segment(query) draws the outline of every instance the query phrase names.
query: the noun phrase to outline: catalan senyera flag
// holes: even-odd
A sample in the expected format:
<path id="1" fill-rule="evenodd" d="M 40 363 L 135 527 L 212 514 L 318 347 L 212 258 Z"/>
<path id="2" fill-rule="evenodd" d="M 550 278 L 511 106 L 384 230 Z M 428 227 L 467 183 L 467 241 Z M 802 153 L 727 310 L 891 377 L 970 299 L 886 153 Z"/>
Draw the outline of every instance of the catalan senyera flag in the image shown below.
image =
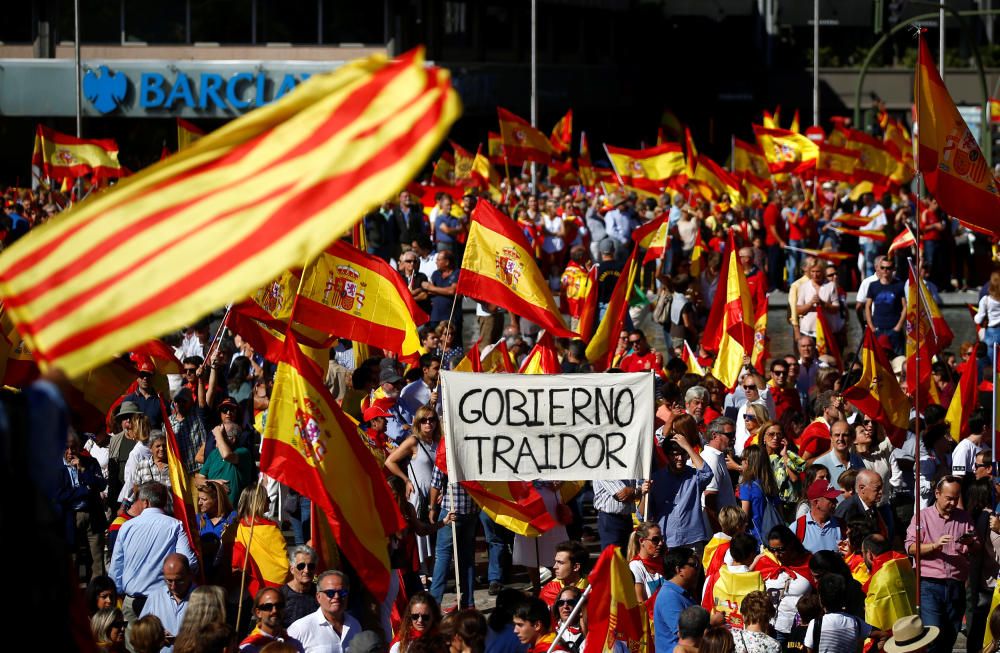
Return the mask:
<path id="1" fill-rule="evenodd" d="M 839 346 L 824 311 L 819 309 L 816 313 L 817 320 L 816 323 L 816 346 L 818 355 L 828 355 L 833 357 L 836 362 L 837 368 L 843 370 L 843 361 Z"/>
<path id="2" fill-rule="evenodd" d="M 591 159 L 589 147 L 585 132 L 581 132 L 580 145 L 580 154 L 577 161 L 580 180 L 581 184 L 591 190 L 596 184 L 596 176 Z"/>
<path id="3" fill-rule="evenodd" d="M 741 185 L 740 180 L 706 156 L 699 156 L 697 169 L 693 177 L 699 185 L 699 189 L 707 199 L 716 200 L 724 194 L 728 196 L 732 205 L 739 206 L 742 202 L 740 189 Z M 705 188 L 711 190 L 710 194 L 705 193 Z"/>
<path id="4" fill-rule="evenodd" d="M 854 405 L 863 414 L 882 425 L 894 446 L 900 447 L 905 438 L 909 422 L 910 399 L 901 389 L 883 350 L 876 342 L 874 334 L 870 329 L 866 329 L 860 355 L 863 367 L 862 376 L 855 384 L 844 391 L 844 397 Z"/>
<path id="5" fill-rule="evenodd" d="M 744 358 L 752 354 L 754 346 L 754 325 L 750 322 L 756 318 L 745 274 L 738 260 L 734 237 L 730 232 L 720 276 L 720 283 L 705 328 L 702 344 L 706 351 L 718 351 L 711 373 L 729 389 L 734 388 L 744 363 Z"/>
<path id="6" fill-rule="evenodd" d="M 769 296 L 765 296 L 764 300 L 756 309 L 753 338 L 754 337 L 752 353 L 751 354 L 751 363 L 756 369 L 761 370 L 765 369 L 764 364 L 770 355 L 769 348 L 769 337 L 767 331 L 768 314 Z"/>
<path id="7" fill-rule="evenodd" d="M 753 124 L 753 129 L 761 149 L 768 162 L 768 166 L 771 174 L 788 173 L 800 173 L 814 168 L 819 158 L 819 146 L 803 135 L 779 128 L 770 129 Z"/>
<path id="8" fill-rule="evenodd" d="M 548 138 L 526 120 L 498 106 L 497 110 L 504 154 L 511 165 L 521 165 L 528 161 L 533 161 L 546 164 L 551 160 L 555 152 Z"/>
<path id="9" fill-rule="evenodd" d="M 688 372 L 701 376 L 703 376 L 706 372 L 702 366 L 699 363 L 694 353 L 691 349 L 687 341 L 685 339 L 681 357 L 682 361 L 686 364 Z"/>
<path id="10" fill-rule="evenodd" d="M 819 181 L 852 182 L 855 168 L 861 153 L 860 151 L 831 145 L 824 143 L 820 145 L 816 170 L 816 174 Z"/>
<path id="11" fill-rule="evenodd" d="M 542 497 L 529 481 L 463 481 L 461 485 L 494 522 L 522 536 L 537 537 L 559 525 L 547 510 Z"/>
<path id="12" fill-rule="evenodd" d="M 639 150 L 622 148 L 605 145 L 608 156 L 622 183 L 652 192 L 659 192 L 668 180 L 677 177 L 687 177 L 687 166 L 681 145 L 674 143 L 665 143 L 658 146 Z"/>
<path id="13" fill-rule="evenodd" d="M 652 646 L 649 620 L 646 607 L 636 596 L 634 578 L 617 545 L 608 545 L 600 555 L 588 577 L 590 592 L 587 603 L 588 631 L 584 653 L 609 653 L 617 650 L 616 642 L 620 640 L 636 646 L 639 651 L 649 651 Z"/>
<path id="14" fill-rule="evenodd" d="M 415 364 L 419 357 L 420 340 L 416 328 L 427 321 L 427 316 L 416 304 L 401 277 L 387 262 L 341 241 L 336 241 L 305 268 L 299 293 L 295 300 L 295 319 L 293 323 L 399 354 L 400 360 Z M 326 346 L 332 343 L 332 338 L 316 344 L 305 342 L 311 346 Z"/>
<path id="15" fill-rule="evenodd" d="M 546 280 L 539 269 L 524 235 L 513 220 L 504 215 L 488 201 L 481 199 L 473 211 L 466 246 L 456 290 L 458 294 L 499 305 L 518 315 L 524 316 L 556 336 L 573 338 L 577 335 L 565 326 Z"/>
<path id="16" fill-rule="evenodd" d="M 568 152 L 570 148 L 572 139 L 572 128 L 573 116 L 572 109 L 569 109 L 565 115 L 557 122 L 552 131 L 549 140 L 555 153 L 562 154 Z"/>
<path id="17" fill-rule="evenodd" d="M 552 336 L 546 331 L 541 336 L 536 344 L 529 352 L 522 363 L 518 373 L 523 374 L 558 374 L 562 371 Z"/>
<path id="18" fill-rule="evenodd" d="M 636 252 L 634 248 L 627 260 L 615 287 L 603 317 L 600 321 L 586 349 L 586 356 L 593 366 L 594 371 L 601 372 L 611 367 L 616 350 L 617 341 L 623 325 L 625 316 L 629 306 L 629 296 L 633 288 L 637 269 Z"/>
<path id="19" fill-rule="evenodd" d="M 951 436 L 957 442 L 969 435 L 969 420 L 979 404 L 979 393 L 978 366 L 974 363 L 966 365 L 947 410 L 945 419 L 949 426 Z"/>
<path id="20" fill-rule="evenodd" d="M 36 129 L 32 165 L 39 167 L 45 176 L 55 179 L 74 178 L 91 175 L 96 179 L 102 179 L 122 177 L 126 172 L 118 160 L 119 147 L 113 139 L 82 139 L 39 125 Z"/>
<path id="21" fill-rule="evenodd" d="M 176 118 L 177 134 L 177 140 L 178 150 L 187 148 L 200 138 L 206 133 L 203 129 L 184 119 Z"/>
<path id="22" fill-rule="evenodd" d="M 388 536 L 406 527 L 377 461 L 362 441 L 356 425 L 337 404 L 324 386 L 324 372 L 299 349 L 293 334 L 286 335 L 285 361 L 278 365 L 261 452 L 261 471 L 307 497 L 328 516 L 339 547 L 377 600 L 382 601 L 387 594 L 391 569 L 388 556 Z"/>
<path id="23" fill-rule="evenodd" d="M 661 258 L 669 245 L 669 215 L 665 212 L 663 215 L 648 222 L 635 229 L 632 236 L 638 247 L 645 249 L 645 254 L 640 264 L 644 265 L 649 262 Z"/>
<path id="24" fill-rule="evenodd" d="M 88 199 L 32 231 L 0 255 L 0 291 L 15 323 L 43 368 L 60 367 L 70 377 L 81 373 L 138 343 L 193 322 L 209 310 L 245 296 L 286 269 L 313 258 L 385 196 L 415 176 L 461 110 L 446 70 L 425 66 L 421 50 L 391 60 L 379 55 L 343 66 L 332 73 L 313 76 L 278 101 L 240 117 L 165 160 Z"/>
<path id="25" fill-rule="evenodd" d="M 993 232 L 1000 228 L 1000 193 L 989 164 L 954 104 L 934 64 L 922 34 L 919 39 L 919 48 L 915 87 L 915 100 L 918 114 L 917 163 L 928 189 L 946 213 L 962 221 Z"/>

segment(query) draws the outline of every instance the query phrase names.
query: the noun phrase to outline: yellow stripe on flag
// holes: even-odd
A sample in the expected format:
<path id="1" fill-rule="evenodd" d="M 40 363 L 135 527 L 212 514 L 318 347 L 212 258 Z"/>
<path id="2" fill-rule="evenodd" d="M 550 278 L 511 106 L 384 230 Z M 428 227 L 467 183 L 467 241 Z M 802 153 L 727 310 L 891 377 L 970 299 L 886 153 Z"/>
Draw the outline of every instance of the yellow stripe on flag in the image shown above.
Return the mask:
<path id="1" fill-rule="evenodd" d="M 0 292 L 28 343 L 44 367 L 59 366 L 72 377 L 139 343 L 197 320 L 207 311 L 245 296 L 286 269 L 313 258 L 391 191 L 402 188 L 419 170 L 461 110 L 447 71 L 424 65 L 422 52 L 416 51 L 392 61 L 378 55 L 311 78 L 277 102 L 247 114 L 108 191 L 91 198 L 32 232 L 0 255 Z"/>

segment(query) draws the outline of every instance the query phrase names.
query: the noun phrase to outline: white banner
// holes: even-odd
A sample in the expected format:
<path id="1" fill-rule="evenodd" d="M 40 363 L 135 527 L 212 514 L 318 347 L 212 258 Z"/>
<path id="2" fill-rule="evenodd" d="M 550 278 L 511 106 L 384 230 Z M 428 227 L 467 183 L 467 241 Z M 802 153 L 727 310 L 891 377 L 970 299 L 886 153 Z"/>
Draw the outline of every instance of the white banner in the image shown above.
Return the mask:
<path id="1" fill-rule="evenodd" d="M 469 373 L 442 371 L 443 426 L 446 440 L 449 481 L 477 480 L 520 481 L 543 480 L 615 480 L 648 478 L 652 461 L 654 402 L 654 381 L 651 373 L 535 375 Z"/>

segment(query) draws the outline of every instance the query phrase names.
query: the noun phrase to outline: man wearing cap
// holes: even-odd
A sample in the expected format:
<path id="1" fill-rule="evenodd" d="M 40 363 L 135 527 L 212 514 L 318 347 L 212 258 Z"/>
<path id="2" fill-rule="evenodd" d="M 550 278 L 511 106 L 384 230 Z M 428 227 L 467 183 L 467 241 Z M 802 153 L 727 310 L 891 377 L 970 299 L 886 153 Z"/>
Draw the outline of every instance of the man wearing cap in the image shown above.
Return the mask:
<path id="1" fill-rule="evenodd" d="M 810 511 L 796 520 L 793 526 L 796 535 L 806 549 L 812 553 L 822 550 L 837 551 L 839 542 L 843 539 L 841 524 L 834 515 L 841 492 L 824 480 L 815 480 L 807 490 L 807 497 L 810 507 Z"/>
<path id="2" fill-rule="evenodd" d="M 173 403 L 173 411 L 170 417 L 171 426 L 175 434 L 177 444 L 186 472 L 190 475 L 195 473 L 199 470 L 200 466 L 196 459 L 199 449 L 205 444 L 207 437 L 206 430 L 195 404 L 195 400 L 189 387 L 184 385 L 174 394 Z"/>
<path id="3" fill-rule="evenodd" d="M 892 628 L 893 636 L 884 644 L 884 652 L 889 653 L 922 653 L 940 648 L 934 645 L 941 630 L 935 626 L 924 626 L 923 622 L 919 616 L 914 615 L 901 618 L 894 623 Z"/>
<path id="4" fill-rule="evenodd" d="M 372 392 L 367 402 L 362 402 L 363 414 L 364 419 L 364 411 L 377 403 L 382 406 L 388 414 L 384 416 L 387 421 L 384 433 L 394 443 L 399 445 L 409 434 L 409 422 L 405 418 L 399 400 L 405 379 L 397 372 L 395 360 L 386 358 L 382 360 L 379 372 L 379 387 Z"/>
<path id="5" fill-rule="evenodd" d="M 155 430 L 162 430 L 165 419 L 160 398 L 152 384 L 152 379 L 156 371 L 155 367 L 149 357 L 141 357 L 137 365 L 138 378 L 135 391 L 125 396 L 122 401 L 130 401 L 137 405 L 140 411 L 148 416 L 150 421 L 150 429 Z"/>
<path id="6" fill-rule="evenodd" d="M 387 427 L 387 421 L 392 415 L 384 406 L 380 400 L 364 410 L 363 415 L 363 421 L 366 426 L 366 432 L 368 436 L 377 448 L 387 455 L 389 450 L 389 438 L 386 433 Z"/>
<path id="7" fill-rule="evenodd" d="M 124 484 L 124 475 L 126 463 L 132 450 L 137 443 L 132 433 L 132 417 L 143 414 L 136 403 L 129 401 L 122 401 L 115 416 L 115 421 L 120 425 L 120 430 L 113 435 L 109 448 L 108 475 L 108 486 L 107 493 L 114 504 Z"/>

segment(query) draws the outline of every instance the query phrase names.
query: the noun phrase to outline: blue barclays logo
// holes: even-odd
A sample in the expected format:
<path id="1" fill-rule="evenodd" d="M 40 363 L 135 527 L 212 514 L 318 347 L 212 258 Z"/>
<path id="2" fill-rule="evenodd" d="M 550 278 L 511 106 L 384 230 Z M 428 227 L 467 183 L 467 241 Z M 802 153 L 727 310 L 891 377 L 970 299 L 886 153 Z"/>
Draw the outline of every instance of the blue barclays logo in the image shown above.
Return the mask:
<path id="1" fill-rule="evenodd" d="M 216 73 L 202 73 L 196 77 L 180 71 L 171 83 L 162 73 L 149 72 L 141 74 L 138 97 L 138 105 L 145 109 L 171 110 L 184 107 L 192 109 L 212 109 L 244 111 L 265 105 L 282 97 L 308 78 L 310 74 L 302 74 L 298 77 L 292 74 L 285 74 L 279 82 L 273 81 L 263 72 L 238 72 L 227 77 Z"/>
<path id="2" fill-rule="evenodd" d="M 99 68 L 99 75 L 92 70 L 88 70 L 82 81 L 82 88 L 84 96 L 101 114 L 107 114 L 117 109 L 124 100 L 128 90 L 128 79 L 126 75 L 120 72 L 114 73 L 106 66 L 102 65 Z"/>

